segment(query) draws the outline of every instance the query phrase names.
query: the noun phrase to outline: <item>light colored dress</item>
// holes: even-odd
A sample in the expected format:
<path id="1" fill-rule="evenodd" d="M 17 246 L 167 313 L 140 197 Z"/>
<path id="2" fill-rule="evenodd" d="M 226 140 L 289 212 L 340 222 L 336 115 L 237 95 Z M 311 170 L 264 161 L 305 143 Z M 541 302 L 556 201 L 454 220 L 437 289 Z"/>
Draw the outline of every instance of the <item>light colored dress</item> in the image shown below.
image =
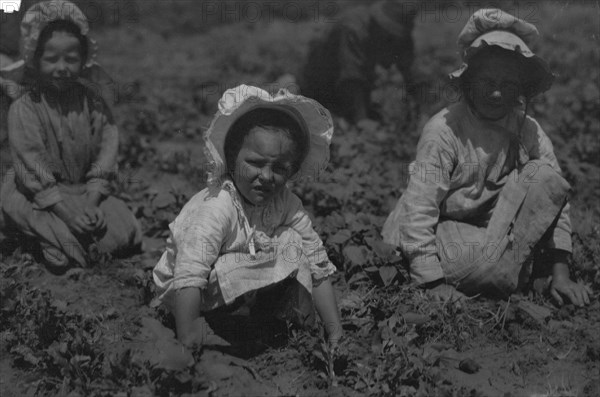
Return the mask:
<path id="1" fill-rule="evenodd" d="M 101 252 L 122 253 L 139 248 L 142 235 L 139 223 L 123 201 L 110 196 L 109 181 L 117 172 L 118 131 L 108 108 L 102 98 L 89 89 L 81 85 L 76 85 L 67 92 L 59 95 L 48 92 L 30 91 L 14 102 L 9 110 L 9 138 L 14 166 L 7 173 L 1 192 L 2 209 L 8 221 L 21 232 L 59 249 L 80 266 L 87 265 L 87 249 L 90 242 L 74 236 L 63 221 L 49 209 L 55 204 L 63 201 L 68 208 L 85 208 L 85 194 L 89 192 L 100 192 L 103 198 L 99 208 L 104 212 L 107 225 L 106 233 L 95 237 L 94 242 Z"/>
<path id="2" fill-rule="evenodd" d="M 202 289 L 202 312 L 230 304 L 238 297 L 265 287 L 277 284 L 289 277 L 294 278 L 310 293 L 312 289 L 312 281 L 325 278 L 335 272 L 336 268 L 329 260 L 321 240 L 312 227 L 312 223 L 299 198 L 286 187 L 264 206 L 254 206 L 243 201 L 231 180 L 225 180 L 219 187 L 207 188 L 196 194 L 184 207 L 170 227 L 171 235 L 167 241 L 167 248 L 154 270 L 154 279 L 160 294 L 154 304 L 165 303 L 170 307 L 174 291 L 188 286 Z"/>
<path id="3" fill-rule="evenodd" d="M 538 123 L 531 117 L 523 118 L 523 112 L 515 110 L 499 121 L 485 121 L 476 116 L 465 102 L 461 101 L 443 110 L 431 118 L 425 126 L 418 145 L 416 161 L 411 165 L 409 185 L 385 223 L 382 233 L 385 241 L 400 247 L 409 260 L 411 276 L 417 283 L 425 283 L 443 278 L 466 291 L 475 292 L 485 288 L 507 292 L 517 287 L 521 268 L 541 239 L 543 247 L 571 251 L 571 230 L 567 199 L 570 187 L 560 175 L 560 169 L 550 141 Z"/>

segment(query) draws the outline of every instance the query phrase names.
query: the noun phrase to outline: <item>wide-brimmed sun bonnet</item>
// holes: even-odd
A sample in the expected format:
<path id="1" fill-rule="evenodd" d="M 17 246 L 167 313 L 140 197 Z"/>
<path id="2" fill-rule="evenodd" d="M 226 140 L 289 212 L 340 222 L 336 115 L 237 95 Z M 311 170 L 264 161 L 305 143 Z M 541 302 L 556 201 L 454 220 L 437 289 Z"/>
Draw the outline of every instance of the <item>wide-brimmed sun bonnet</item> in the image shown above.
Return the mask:
<path id="1" fill-rule="evenodd" d="M 309 138 L 309 148 L 306 156 L 294 178 L 295 179 L 316 179 L 326 166 L 329 160 L 329 147 L 333 133 L 333 121 L 328 110 L 314 100 L 303 96 L 293 94 L 285 89 L 281 89 L 273 96 L 266 91 L 254 86 L 242 85 L 225 91 L 218 104 L 218 110 L 204 136 L 206 152 L 210 164 L 208 184 L 213 186 L 220 184 L 228 171 L 226 166 L 224 145 L 226 137 L 232 125 L 243 115 L 252 110 L 263 108 L 280 110 L 294 118 L 302 128 Z"/>
<path id="2" fill-rule="evenodd" d="M 469 61 L 490 46 L 497 46 L 506 50 L 515 52 L 521 56 L 526 69 L 523 82 L 524 96 L 530 98 L 549 89 L 554 81 L 554 77 L 548 65 L 544 60 L 533 53 L 529 47 L 539 35 L 537 28 L 532 24 L 513 16 L 506 12 L 499 9 L 492 8 L 477 10 L 470 18 L 458 36 L 458 45 L 461 52 L 463 63 L 461 67 L 450 74 L 450 78 L 459 78 L 468 68 Z"/>
<path id="3" fill-rule="evenodd" d="M 19 67 L 32 66 L 33 57 L 38 44 L 40 34 L 45 27 L 51 22 L 58 20 L 67 20 L 72 22 L 79 27 L 83 36 L 85 36 L 88 43 L 88 54 L 87 58 L 84 62 L 84 67 L 90 67 L 96 63 L 97 53 L 97 44 L 89 35 L 89 25 L 86 17 L 82 11 L 72 2 L 63 0 L 52 0 L 37 3 L 30 7 L 25 14 L 21 23 L 20 55 L 21 59 L 18 61 Z"/>

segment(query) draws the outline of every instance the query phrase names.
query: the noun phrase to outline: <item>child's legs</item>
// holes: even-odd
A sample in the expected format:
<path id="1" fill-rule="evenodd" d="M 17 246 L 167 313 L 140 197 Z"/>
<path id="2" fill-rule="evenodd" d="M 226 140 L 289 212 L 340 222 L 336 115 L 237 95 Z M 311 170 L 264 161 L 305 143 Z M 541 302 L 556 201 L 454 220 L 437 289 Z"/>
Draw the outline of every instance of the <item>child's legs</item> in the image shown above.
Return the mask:
<path id="1" fill-rule="evenodd" d="M 513 223 L 512 234 L 512 239 L 516 256 L 523 261 L 528 258 L 532 258 L 534 251 L 545 247 L 550 239 L 559 217 L 567 201 L 570 187 L 567 181 L 550 166 L 540 161 L 527 163 L 532 165 L 524 183 L 529 186 L 526 199 Z M 530 277 L 532 268 L 523 269 L 524 283 Z M 527 263 L 533 265 L 533 259 Z M 547 273 L 553 269 L 545 269 Z"/>
<path id="2" fill-rule="evenodd" d="M 522 268 L 531 254 L 532 250 L 555 221 L 564 205 L 568 193 L 569 187 L 565 180 L 547 164 L 539 161 L 532 161 L 520 171 L 515 170 L 510 174 L 506 184 L 502 190 L 492 217 L 486 229 L 454 221 L 442 222 L 438 227 L 438 238 L 442 246 L 457 243 L 463 250 L 459 262 L 449 264 L 447 259 L 442 258 L 442 263 L 449 282 L 457 284 L 458 288 L 467 293 L 487 293 L 495 295 L 505 295 L 513 292 L 527 280 L 530 269 Z"/>
<path id="3" fill-rule="evenodd" d="M 288 320 L 303 325 L 310 325 L 314 320 L 314 308 L 311 295 L 295 278 L 289 277 L 280 282 L 245 294 L 236 298 L 233 302 L 226 304 L 218 282 L 216 272 L 211 270 L 207 287 L 202 294 L 203 299 L 202 310 L 206 312 L 216 311 L 223 313 L 253 315 L 265 317 L 270 317 Z"/>
<path id="4" fill-rule="evenodd" d="M 207 287 L 203 292 L 204 301 L 202 307 L 211 326 L 231 335 L 248 339 L 263 339 L 277 330 L 285 329 L 285 323 L 282 318 L 302 324 L 310 321 L 314 318 L 312 301 L 309 290 L 305 284 L 307 279 L 310 287 L 310 265 L 305 255 L 290 248 L 302 246 L 302 237 L 290 227 L 278 231 L 272 241 L 272 249 L 265 245 L 252 259 L 247 253 L 232 252 L 220 255 L 211 271 Z"/>
<path id="5" fill-rule="evenodd" d="M 99 204 L 99 208 L 103 211 L 106 222 L 106 231 L 98 241 L 98 247 L 101 251 L 118 255 L 122 254 L 125 255 L 140 249 L 142 238 L 141 226 L 133 214 L 124 202 L 112 196 L 109 196 Z"/>
<path id="6" fill-rule="evenodd" d="M 294 230 L 290 228 L 278 232 L 277 238 L 271 239 L 271 245 L 257 251 L 254 257 L 244 252 L 233 252 L 220 255 L 214 265 L 214 269 L 216 273 L 221 292 L 226 303 L 230 303 L 238 297 L 252 291 L 257 291 L 269 286 L 275 285 L 290 277 L 295 277 L 306 289 L 310 289 L 310 265 L 308 259 L 302 252 L 302 237 Z"/>
<path id="7" fill-rule="evenodd" d="M 442 237 L 443 241 L 440 245 L 446 246 L 446 256 L 442 255 L 442 265 L 448 283 L 455 285 L 457 289 L 469 295 L 481 293 L 494 296 L 504 296 L 516 289 L 520 271 L 523 261 L 519 256 L 520 252 L 511 244 L 507 234 L 501 240 L 492 242 L 485 240 L 485 228 L 478 228 L 472 225 L 453 221 L 446 221 L 441 233 L 438 233 L 438 238 Z M 462 235 L 470 234 L 473 238 L 462 240 L 456 239 L 456 233 L 451 233 L 454 239 L 450 239 L 444 231 L 452 228 L 461 231 Z"/>
<path id="8" fill-rule="evenodd" d="M 314 307 L 311 294 L 294 278 L 289 278 L 277 284 L 257 291 L 256 302 L 254 309 L 254 313 L 266 317 L 270 317 L 289 321 L 301 326 L 308 326 L 314 323 L 315 316 Z"/>
<path id="9" fill-rule="evenodd" d="M 3 197 L 2 209 L 5 215 L 15 227 L 17 229 L 24 234 L 37 240 L 40 244 L 55 247 L 80 266 L 86 266 L 85 250 L 77 238 L 71 232 L 65 223 L 51 211 L 46 209 L 42 210 L 33 208 L 33 204 L 15 189 L 8 197 Z"/>
<path id="10" fill-rule="evenodd" d="M 486 228 L 451 220 L 445 220 L 439 224 L 437 233 L 438 247 L 441 263 L 447 282 L 456 286 L 458 290 L 470 295 L 481 293 L 492 295 L 501 295 L 504 288 L 498 288 L 495 281 L 499 281 L 501 277 L 498 273 L 498 263 L 508 252 L 508 240 L 506 236 L 499 241 L 491 242 L 485 240 Z M 512 274 L 518 264 L 509 261 L 502 274 Z"/>
<path id="11" fill-rule="evenodd" d="M 286 339 L 287 333 L 286 319 L 303 326 L 308 324 L 300 323 L 310 317 L 301 314 L 302 310 L 297 308 L 299 290 L 304 288 L 291 278 L 274 285 L 251 292 L 239 297 L 232 304 L 220 306 L 214 309 L 202 313 L 213 331 L 233 345 L 252 349 L 257 347 L 255 343 L 270 345 Z M 308 292 L 308 308 L 312 311 L 312 303 Z"/>
<path id="12" fill-rule="evenodd" d="M 469 286 L 462 281 L 477 268 L 481 266 L 482 259 L 486 256 L 485 228 L 480 227 L 466 223 L 453 220 L 443 220 L 438 224 L 436 233 L 437 241 L 437 249 L 443 271 L 447 282 L 456 286 L 463 290 Z"/>

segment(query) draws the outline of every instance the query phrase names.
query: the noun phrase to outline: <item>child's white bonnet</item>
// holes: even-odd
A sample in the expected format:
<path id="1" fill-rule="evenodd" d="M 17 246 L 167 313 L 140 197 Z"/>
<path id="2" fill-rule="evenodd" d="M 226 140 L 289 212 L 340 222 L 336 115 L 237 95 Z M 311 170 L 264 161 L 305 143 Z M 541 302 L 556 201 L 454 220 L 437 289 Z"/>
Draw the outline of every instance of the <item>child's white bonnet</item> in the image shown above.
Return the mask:
<path id="1" fill-rule="evenodd" d="M 67 20 L 72 22 L 79 27 L 83 36 L 85 36 L 88 42 L 88 56 L 84 63 L 85 67 L 90 67 L 96 63 L 97 51 L 97 44 L 89 35 L 89 25 L 86 17 L 82 11 L 72 2 L 64 0 L 52 0 L 37 3 L 30 7 L 25 14 L 21 23 L 21 30 L 20 55 L 22 59 L 20 62 L 27 64 L 31 62 L 36 49 L 41 31 L 51 22 L 58 20 Z"/>
<path id="2" fill-rule="evenodd" d="M 222 178 L 227 172 L 224 151 L 225 138 L 230 128 L 239 117 L 254 109 L 263 108 L 278 109 L 295 118 L 308 134 L 310 142 L 308 153 L 294 179 L 316 179 L 325 168 L 329 160 L 329 147 L 333 133 L 333 121 L 328 110 L 314 100 L 300 95 L 296 95 L 283 88 L 273 96 L 266 91 L 254 86 L 240 85 L 225 92 L 219 101 L 218 110 L 204 136 L 206 148 L 206 154 L 210 163 L 209 178 L 209 185 L 219 184 Z"/>
<path id="3" fill-rule="evenodd" d="M 525 96 L 530 98 L 549 89 L 555 79 L 548 65 L 544 60 L 533 53 L 529 46 L 539 35 L 537 28 L 532 24 L 518 18 L 500 9 L 491 8 L 478 10 L 471 16 L 458 37 L 458 45 L 461 52 L 463 63 L 461 67 L 450 74 L 450 78 L 458 78 L 467 70 L 469 61 L 488 46 L 497 46 L 509 51 L 513 51 L 523 57 L 526 67 Z"/>

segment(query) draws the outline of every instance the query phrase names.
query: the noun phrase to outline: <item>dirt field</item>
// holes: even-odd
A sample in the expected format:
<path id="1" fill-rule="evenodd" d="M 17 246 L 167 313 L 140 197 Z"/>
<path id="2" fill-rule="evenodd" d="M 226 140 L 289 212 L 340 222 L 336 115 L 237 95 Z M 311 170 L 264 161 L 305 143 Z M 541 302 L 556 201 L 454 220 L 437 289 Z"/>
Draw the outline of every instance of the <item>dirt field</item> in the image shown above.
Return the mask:
<path id="1" fill-rule="evenodd" d="M 282 2 L 270 13 L 265 2 L 252 2 L 255 12 L 242 2 L 197 2 L 183 1 L 137 2 L 133 9 L 103 9 L 108 18 L 95 24 L 101 63 L 119 81 L 114 112 L 122 135 L 119 179 L 114 186 L 140 219 L 145 232 L 144 254 L 128 259 L 99 258 L 90 269 L 73 269 L 61 276 L 50 274 L 20 242 L 5 238 L 0 263 L 0 396 L 61 396 L 328 396 L 600 396 L 600 119 L 600 7 L 597 1 L 500 2 L 507 10 L 536 24 L 543 36 L 533 50 L 549 61 L 558 78 L 552 89 L 534 102 L 531 110 L 551 138 L 564 173 L 573 186 L 571 215 L 574 234 L 573 276 L 593 289 L 593 301 L 588 307 L 556 306 L 548 297 L 531 292 L 498 302 L 476 297 L 460 304 L 434 301 L 423 291 L 410 286 L 405 268 L 379 240 L 383 221 L 405 188 L 420 129 L 426 119 L 456 97 L 444 76 L 459 65 L 454 43 L 470 12 L 462 3 L 437 2 L 417 19 L 415 68 L 419 84 L 412 96 L 407 96 L 396 72 L 382 70 L 373 97 L 380 102 L 385 121 L 351 126 L 338 119 L 328 171 L 318 183 L 292 186 L 314 217 L 314 223 L 338 269 L 335 285 L 346 335 L 331 373 L 321 331 L 289 328 L 282 339 L 236 346 L 210 346 L 198 351 L 186 351 L 174 340 L 173 320 L 164 310 L 149 308 L 154 295 L 151 271 L 164 246 L 169 224 L 189 197 L 204 186 L 201 133 L 207 126 L 222 91 L 243 82 L 273 88 L 280 75 L 296 75 L 310 40 L 335 19 L 338 11 L 359 2 Z M 220 15 L 225 3 L 232 8 Z"/>

